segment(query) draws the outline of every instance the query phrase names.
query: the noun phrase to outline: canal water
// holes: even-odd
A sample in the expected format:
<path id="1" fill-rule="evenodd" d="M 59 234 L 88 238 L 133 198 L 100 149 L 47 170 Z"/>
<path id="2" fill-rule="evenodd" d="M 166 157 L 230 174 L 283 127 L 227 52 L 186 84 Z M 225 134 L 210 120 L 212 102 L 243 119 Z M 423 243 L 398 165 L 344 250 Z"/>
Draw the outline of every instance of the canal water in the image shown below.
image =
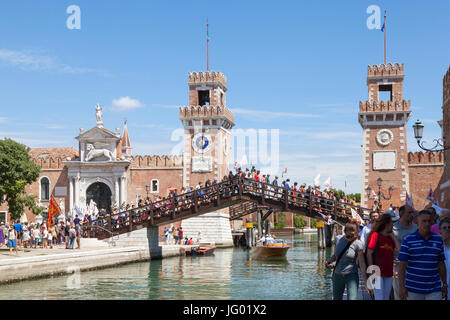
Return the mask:
<path id="1" fill-rule="evenodd" d="M 293 247 L 289 249 L 285 260 L 254 260 L 250 257 L 249 250 L 238 248 L 216 249 L 214 255 L 202 257 L 175 257 L 147 262 L 130 264 L 118 267 L 44 279 L 27 281 L 0 286 L 0 299 L 142 299 L 179 299 L 184 300 L 205 299 L 209 300 L 220 299 L 244 299 L 319 300 L 332 299 L 331 280 L 331 272 L 323 265 L 331 253 L 330 249 L 319 251 L 317 247 L 317 234 L 299 234 L 286 239 Z"/>

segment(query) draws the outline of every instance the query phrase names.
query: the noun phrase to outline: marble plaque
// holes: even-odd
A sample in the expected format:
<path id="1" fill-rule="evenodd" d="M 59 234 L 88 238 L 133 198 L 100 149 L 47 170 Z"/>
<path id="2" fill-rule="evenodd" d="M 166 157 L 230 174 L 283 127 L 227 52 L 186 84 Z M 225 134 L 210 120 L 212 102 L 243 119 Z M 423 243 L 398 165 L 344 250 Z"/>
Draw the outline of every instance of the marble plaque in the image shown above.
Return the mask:
<path id="1" fill-rule="evenodd" d="M 213 158 L 209 157 L 194 156 L 193 158 L 192 156 L 192 172 L 197 172 L 201 173 L 208 172 L 212 172 L 212 159 Z"/>
<path id="2" fill-rule="evenodd" d="M 374 151 L 373 154 L 373 170 L 395 170 L 396 168 L 396 152 L 394 151 Z"/>
<path id="3" fill-rule="evenodd" d="M 59 197 L 63 197 L 67 196 L 67 187 L 55 187 L 55 196 Z"/>

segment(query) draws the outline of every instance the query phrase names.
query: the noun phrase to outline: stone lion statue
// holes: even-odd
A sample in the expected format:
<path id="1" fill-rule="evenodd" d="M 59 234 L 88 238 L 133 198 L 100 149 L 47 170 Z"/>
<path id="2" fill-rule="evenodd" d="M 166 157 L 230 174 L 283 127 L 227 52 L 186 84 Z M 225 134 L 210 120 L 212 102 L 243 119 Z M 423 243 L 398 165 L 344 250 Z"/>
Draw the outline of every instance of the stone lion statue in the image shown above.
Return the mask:
<path id="1" fill-rule="evenodd" d="M 86 156 L 86 161 L 90 161 L 96 158 L 103 157 L 109 158 L 108 159 L 108 161 L 114 161 L 114 157 L 113 153 L 109 150 L 105 149 L 95 149 L 95 148 L 93 144 L 87 144 L 86 149 L 88 152 Z"/>

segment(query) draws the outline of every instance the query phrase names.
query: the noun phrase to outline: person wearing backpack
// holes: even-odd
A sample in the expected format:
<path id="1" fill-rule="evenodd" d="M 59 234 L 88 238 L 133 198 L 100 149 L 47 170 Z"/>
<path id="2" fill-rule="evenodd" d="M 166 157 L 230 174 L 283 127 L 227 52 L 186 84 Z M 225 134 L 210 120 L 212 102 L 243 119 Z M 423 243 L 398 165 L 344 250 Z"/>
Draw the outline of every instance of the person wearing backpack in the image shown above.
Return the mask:
<path id="1" fill-rule="evenodd" d="M 373 289 L 369 288 L 367 280 L 365 281 L 366 285 L 366 290 L 372 294 L 375 298 L 375 300 L 389 300 L 390 294 L 392 288 L 394 264 L 394 251 L 398 251 L 400 248 L 400 244 L 395 236 L 393 232 L 393 225 L 392 216 L 396 214 L 391 209 L 382 214 L 379 218 L 372 226 L 371 231 L 367 238 L 366 258 L 368 267 L 375 265 L 379 267 L 380 273 L 375 276 L 380 278 L 376 280 L 377 286 Z"/>
<path id="2" fill-rule="evenodd" d="M 344 236 L 338 236 L 336 239 L 336 243 L 335 252 L 330 259 L 326 261 L 326 267 L 330 268 L 334 268 L 332 277 L 333 287 L 333 300 L 342 300 L 345 289 L 347 288 L 347 292 L 348 300 L 356 300 L 357 296 L 359 281 L 357 260 L 361 266 L 365 266 L 363 251 L 363 243 L 359 240 L 358 227 L 358 223 L 354 218 L 345 224 L 344 231 Z"/>

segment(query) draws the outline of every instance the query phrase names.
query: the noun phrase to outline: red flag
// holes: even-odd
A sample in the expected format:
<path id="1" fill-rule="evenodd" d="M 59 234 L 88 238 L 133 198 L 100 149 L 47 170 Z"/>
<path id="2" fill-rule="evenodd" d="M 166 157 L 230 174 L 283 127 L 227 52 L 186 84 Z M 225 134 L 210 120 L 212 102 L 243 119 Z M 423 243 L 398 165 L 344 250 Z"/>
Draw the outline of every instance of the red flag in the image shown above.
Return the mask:
<path id="1" fill-rule="evenodd" d="M 61 210 L 59 206 L 53 196 L 52 194 L 50 201 L 48 210 L 47 225 L 47 230 L 53 222 L 53 218 L 61 212 Z"/>
<path id="2" fill-rule="evenodd" d="M 432 188 L 430 186 L 430 190 L 427 196 L 426 200 L 428 200 L 432 202 L 434 202 L 434 197 Z"/>

